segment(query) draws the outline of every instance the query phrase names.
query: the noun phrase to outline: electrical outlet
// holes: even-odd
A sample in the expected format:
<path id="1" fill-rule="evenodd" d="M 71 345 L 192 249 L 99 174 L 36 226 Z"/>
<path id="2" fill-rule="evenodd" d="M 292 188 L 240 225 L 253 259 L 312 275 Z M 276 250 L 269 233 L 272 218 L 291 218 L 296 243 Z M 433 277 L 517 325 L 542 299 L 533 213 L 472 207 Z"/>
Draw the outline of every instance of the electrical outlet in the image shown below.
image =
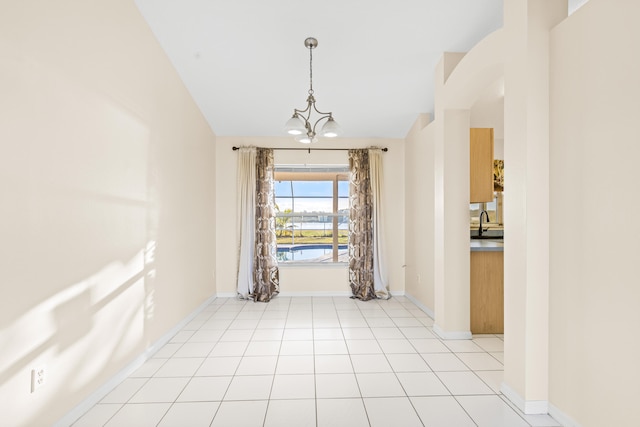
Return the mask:
<path id="1" fill-rule="evenodd" d="M 40 367 L 31 370 L 31 393 L 34 393 L 38 389 L 45 384 L 46 380 L 46 371 L 44 367 Z"/>

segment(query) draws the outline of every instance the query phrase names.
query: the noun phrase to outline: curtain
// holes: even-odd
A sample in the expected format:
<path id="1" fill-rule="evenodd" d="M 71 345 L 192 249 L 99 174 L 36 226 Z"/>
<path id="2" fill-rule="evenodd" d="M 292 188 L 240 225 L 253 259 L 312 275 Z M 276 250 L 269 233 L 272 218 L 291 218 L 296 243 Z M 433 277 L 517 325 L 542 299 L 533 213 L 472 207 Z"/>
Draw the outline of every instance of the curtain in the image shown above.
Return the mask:
<path id="1" fill-rule="evenodd" d="M 382 150 L 378 148 L 373 148 L 368 151 L 369 157 L 370 180 L 372 197 L 371 200 L 373 205 L 372 210 L 373 246 L 373 271 L 374 291 L 377 298 L 388 299 L 390 295 L 387 289 L 388 285 L 386 258 L 385 231 L 383 226 L 384 220 L 383 212 L 384 202 L 382 188 L 383 183 L 382 154 Z"/>
<path id="2" fill-rule="evenodd" d="M 239 151 L 237 177 L 239 225 L 237 230 L 239 246 L 238 253 L 237 293 L 240 298 L 247 299 L 253 292 L 255 285 L 253 272 L 254 266 L 255 231 L 256 193 L 256 155 L 257 151 L 255 147 L 241 147 Z"/>
<path id="3" fill-rule="evenodd" d="M 350 210 L 349 233 L 349 281 L 353 297 L 364 301 L 376 298 L 388 299 L 390 295 L 387 290 L 384 237 L 382 225 L 382 171 L 381 150 L 377 149 L 349 150 L 350 181 L 349 204 Z"/>
<path id="4" fill-rule="evenodd" d="M 349 240 L 348 244 L 349 268 L 349 281 L 353 297 L 365 301 L 376 297 L 374 290 L 373 271 L 373 256 L 372 199 L 369 170 L 369 159 L 368 150 L 364 149 L 348 150 L 350 174 L 349 205 Z"/>
<path id="5" fill-rule="evenodd" d="M 239 225 L 238 230 L 238 260 L 237 293 L 239 298 L 266 302 L 279 293 L 279 274 L 276 255 L 275 210 L 273 172 L 274 163 L 273 158 L 273 150 L 253 147 L 241 147 L 239 151 L 237 176 Z"/>
<path id="6" fill-rule="evenodd" d="M 279 293 L 279 273 L 277 259 L 276 229 L 275 218 L 276 214 L 274 194 L 275 190 L 273 177 L 274 169 L 274 162 L 273 149 L 258 148 L 256 159 L 256 195 L 254 273 L 254 285 L 253 300 L 266 302 Z"/>

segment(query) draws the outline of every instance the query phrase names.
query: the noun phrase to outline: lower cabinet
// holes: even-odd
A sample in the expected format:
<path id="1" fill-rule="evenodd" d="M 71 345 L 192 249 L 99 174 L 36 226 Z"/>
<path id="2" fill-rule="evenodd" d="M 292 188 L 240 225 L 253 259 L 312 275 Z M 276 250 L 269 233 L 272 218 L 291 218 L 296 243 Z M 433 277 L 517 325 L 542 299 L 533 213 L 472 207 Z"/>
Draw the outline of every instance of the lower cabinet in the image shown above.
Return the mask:
<path id="1" fill-rule="evenodd" d="M 471 333 L 476 334 L 500 334 L 504 332 L 504 256 L 502 251 L 472 251 L 470 269 L 470 313 Z"/>

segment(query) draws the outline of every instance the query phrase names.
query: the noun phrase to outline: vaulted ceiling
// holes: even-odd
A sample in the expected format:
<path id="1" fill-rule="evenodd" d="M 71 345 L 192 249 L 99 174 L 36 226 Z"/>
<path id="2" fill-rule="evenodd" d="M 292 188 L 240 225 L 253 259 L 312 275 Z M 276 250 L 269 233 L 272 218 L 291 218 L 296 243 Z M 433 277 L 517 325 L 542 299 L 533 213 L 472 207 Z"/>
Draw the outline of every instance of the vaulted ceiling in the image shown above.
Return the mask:
<path id="1" fill-rule="evenodd" d="M 309 52 L 303 42 L 309 35 L 318 39 L 318 46 L 313 52 L 313 86 L 320 111 L 331 111 L 344 130 L 344 137 L 403 138 L 418 114 L 433 111 L 433 71 L 443 52 L 466 52 L 487 35 L 502 26 L 502 0 L 397 0 L 393 1 L 331 0 L 316 2 L 300 0 L 134 0 L 215 133 L 221 136 L 284 136 L 283 125 L 291 117 L 294 108 L 304 108 L 309 86 Z"/>

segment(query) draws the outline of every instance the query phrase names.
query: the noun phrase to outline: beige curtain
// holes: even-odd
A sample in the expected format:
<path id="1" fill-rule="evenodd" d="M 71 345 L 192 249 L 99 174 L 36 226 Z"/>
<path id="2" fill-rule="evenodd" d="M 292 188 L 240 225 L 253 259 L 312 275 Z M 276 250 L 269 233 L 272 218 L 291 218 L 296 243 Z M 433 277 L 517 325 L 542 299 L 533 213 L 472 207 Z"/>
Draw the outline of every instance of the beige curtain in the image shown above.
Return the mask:
<path id="1" fill-rule="evenodd" d="M 384 217 L 384 202 L 383 183 L 382 150 L 379 148 L 372 148 L 368 150 L 369 158 L 369 174 L 371 187 L 373 243 L 374 289 L 377 298 L 385 299 L 389 299 L 391 295 L 388 291 L 387 267 L 386 258 L 387 251 L 385 242 Z"/>
<path id="2" fill-rule="evenodd" d="M 255 301 L 267 302 L 273 297 L 279 293 L 279 273 L 277 259 L 277 253 L 275 225 L 275 216 L 274 183 L 273 179 L 274 165 L 273 149 L 258 148 L 256 158 L 256 189 L 255 232 L 254 279 L 254 291 L 252 296 Z"/>
<path id="3" fill-rule="evenodd" d="M 350 171 L 350 181 L 349 204 L 350 211 L 348 252 L 349 256 L 349 281 L 353 297 L 365 301 L 376 297 L 374 288 L 373 243 L 372 202 L 369 168 L 369 155 L 367 149 L 355 149 L 348 152 Z"/>
<path id="4" fill-rule="evenodd" d="M 239 217 L 237 235 L 239 244 L 238 251 L 237 290 L 238 297 L 242 299 L 249 299 L 255 287 L 254 278 L 254 259 L 255 237 L 256 187 L 256 147 L 241 147 L 238 156 L 237 189 L 237 209 Z"/>

